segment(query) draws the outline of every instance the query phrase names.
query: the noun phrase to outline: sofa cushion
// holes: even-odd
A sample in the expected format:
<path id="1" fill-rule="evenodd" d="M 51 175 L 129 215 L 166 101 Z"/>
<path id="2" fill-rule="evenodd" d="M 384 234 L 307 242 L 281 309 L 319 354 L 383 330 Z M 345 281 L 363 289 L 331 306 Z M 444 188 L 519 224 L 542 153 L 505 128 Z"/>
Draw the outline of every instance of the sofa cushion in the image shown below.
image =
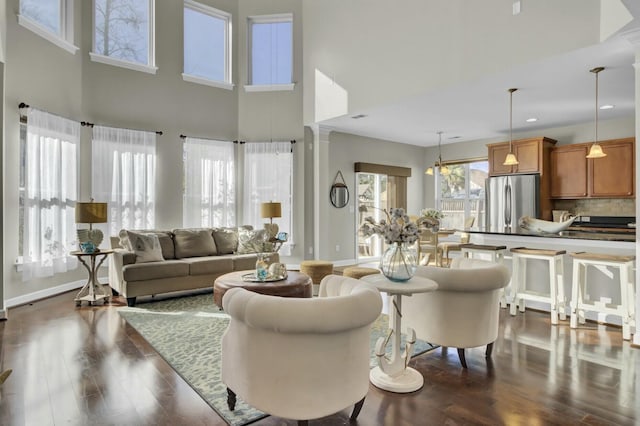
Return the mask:
<path id="1" fill-rule="evenodd" d="M 189 275 L 189 265 L 183 261 L 175 260 L 168 260 L 163 262 L 145 263 L 139 263 L 123 266 L 123 278 L 127 281 L 142 281 L 156 279 L 184 277 Z"/>
<path id="2" fill-rule="evenodd" d="M 133 230 L 134 232 L 157 235 L 161 246 L 163 258 L 165 259 L 175 259 L 175 254 L 173 238 L 171 231 L 159 230 Z M 129 251 L 133 251 L 128 239 L 127 230 L 124 229 L 119 232 L 120 246 L 121 247 Z M 112 247 L 113 249 L 113 242 Z"/>
<path id="3" fill-rule="evenodd" d="M 194 257 L 182 260 L 189 265 L 189 274 L 193 276 L 196 275 L 204 275 L 221 274 L 233 271 L 233 261 L 231 257 L 225 256 L 210 256 L 206 257 Z"/>
<path id="4" fill-rule="evenodd" d="M 234 253 L 237 249 L 238 243 L 238 232 L 236 228 L 219 228 L 213 230 L 213 236 L 216 246 L 217 254 L 221 255 L 226 254 L 230 254 Z"/>
<path id="5" fill-rule="evenodd" d="M 216 246 L 210 229 L 173 229 L 175 248 L 175 257 L 178 259 L 193 257 L 209 256 L 217 254 Z"/>
<path id="6" fill-rule="evenodd" d="M 265 229 L 255 230 L 249 230 L 242 228 L 238 228 L 238 248 L 236 253 L 241 254 L 265 252 L 269 252 L 273 251 L 273 243 L 264 240 L 267 236 Z"/>
<path id="7" fill-rule="evenodd" d="M 232 257 L 233 263 L 233 271 L 248 270 L 254 270 L 256 266 L 256 263 L 258 255 L 255 253 L 250 254 L 237 254 Z M 271 263 L 268 258 L 266 263 Z"/>
<path id="8" fill-rule="evenodd" d="M 162 261 L 164 260 L 158 236 L 154 234 L 149 234 L 127 231 L 128 240 L 132 250 L 136 255 L 136 263 L 155 262 Z"/>

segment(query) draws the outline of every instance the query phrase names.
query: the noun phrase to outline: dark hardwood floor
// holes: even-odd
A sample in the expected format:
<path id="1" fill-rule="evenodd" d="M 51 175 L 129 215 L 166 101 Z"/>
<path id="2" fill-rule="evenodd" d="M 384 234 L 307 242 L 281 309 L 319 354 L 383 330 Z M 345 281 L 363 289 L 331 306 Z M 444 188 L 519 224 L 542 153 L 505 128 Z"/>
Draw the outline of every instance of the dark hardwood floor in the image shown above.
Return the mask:
<path id="1" fill-rule="evenodd" d="M 359 425 L 545 425 L 554 424 L 627 425 L 640 424 L 640 387 L 636 373 L 640 364 L 640 350 L 622 340 L 620 329 L 591 323 L 572 331 L 567 321 L 551 327 L 547 313 L 529 311 L 512 318 L 504 308 L 501 312 L 500 334 L 489 363 L 484 360 L 484 347 L 467 351 L 468 370 L 461 369 L 455 349 L 438 349 L 410 361 L 425 376 L 425 386 L 417 392 L 402 395 L 381 391 L 372 385 L 358 420 Z M 11 368 L 13 373 L 0 389 L 0 425 L 222 425 L 226 424 L 117 313 L 116 308 L 127 304 L 117 297 L 111 305 L 75 308 L 71 292 L 9 310 L 9 320 L 0 322 L 0 371 Z M 349 424 L 349 409 L 333 416 L 309 422 L 312 426 Z M 292 421 L 269 417 L 255 425 L 295 425 Z"/>

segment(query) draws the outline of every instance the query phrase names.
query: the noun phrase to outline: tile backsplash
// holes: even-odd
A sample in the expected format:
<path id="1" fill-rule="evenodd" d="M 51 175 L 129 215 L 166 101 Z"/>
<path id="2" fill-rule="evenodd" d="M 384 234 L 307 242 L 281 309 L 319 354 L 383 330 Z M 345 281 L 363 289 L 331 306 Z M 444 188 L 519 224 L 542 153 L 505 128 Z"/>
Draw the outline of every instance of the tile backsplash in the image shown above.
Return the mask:
<path id="1" fill-rule="evenodd" d="M 600 216 L 636 216 L 635 205 L 635 199 L 624 199 L 620 198 L 610 199 L 597 199 L 558 200 L 554 200 L 554 209 L 559 210 L 567 210 L 573 214 Z"/>

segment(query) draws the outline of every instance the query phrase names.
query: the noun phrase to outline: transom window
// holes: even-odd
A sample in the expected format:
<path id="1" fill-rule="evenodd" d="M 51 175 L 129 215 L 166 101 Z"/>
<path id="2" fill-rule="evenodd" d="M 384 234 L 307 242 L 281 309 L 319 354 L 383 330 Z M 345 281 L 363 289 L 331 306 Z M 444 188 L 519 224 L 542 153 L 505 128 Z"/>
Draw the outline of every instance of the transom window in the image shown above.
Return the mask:
<path id="1" fill-rule="evenodd" d="M 292 83 L 293 46 L 292 21 L 292 14 L 275 15 L 249 17 L 250 67 L 249 85 L 286 85 Z"/>
<path id="2" fill-rule="evenodd" d="M 184 5 L 184 71 L 183 78 L 188 81 L 217 86 L 214 82 L 225 83 L 222 88 L 232 88 L 231 81 L 231 62 L 230 58 L 231 46 L 231 15 L 227 13 L 191 0 L 185 0 Z"/>
<path id="3" fill-rule="evenodd" d="M 20 24 L 49 41 L 63 48 L 73 54 L 79 49 L 73 45 L 73 13 L 72 0 L 20 0 L 20 12 L 18 18 Z"/>
<path id="4" fill-rule="evenodd" d="M 443 212 L 445 216 L 441 221 L 441 228 L 462 229 L 466 218 L 475 217 L 475 224 L 483 224 L 485 220 L 485 180 L 488 176 L 488 160 L 472 161 L 447 164 L 450 173 L 446 175 L 436 173 L 436 207 Z"/>
<path id="5" fill-rule="evenodd" d="M 94 26 L 93 49 L 90 57 L 95 61 L 146 72 L 155 73 L 154 58 L 154 0 L 94 0 Z"/>

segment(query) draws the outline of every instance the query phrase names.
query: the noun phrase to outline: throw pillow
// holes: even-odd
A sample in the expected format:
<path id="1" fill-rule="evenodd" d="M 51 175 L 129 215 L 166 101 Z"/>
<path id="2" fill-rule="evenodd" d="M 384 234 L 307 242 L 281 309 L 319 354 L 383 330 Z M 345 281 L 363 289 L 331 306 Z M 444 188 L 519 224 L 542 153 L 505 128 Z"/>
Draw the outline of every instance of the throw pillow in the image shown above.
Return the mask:
<path id="1" fill-rule="evenodd" d="M 173 229 L 175 246 L 175 255 L 177 259 L 192 257 L 198 257 L 216 255 L 217 253 L 217 249 L 210 229 Z"/>
<path id="2" fill-rule="evenodd" d="M 222 255 L 225 254 L 230 254 L 234 253 L 237 249 L 238 245 L 238 231 L 234 228 L 221 228 L 213 230 L 213 236 L 218 254 Z"/>
<path id="3" fill-rule="evenodd" d="M 152 234 L 157 235 L 161 246 L 163 258 L 166 260 L 175 258 L 173 237 L 170 231 L 158 230 L 134 230 L 135 233 Z M 118 234 L 120 247 L 129 251 L 133 251 L 127 235 L 127 230 L 123 229 Z"/>
<path id="4" fill-rule="evenodd" d="M 148 234 L 126 231 L 129 243 L 131 246 L 132 250 L 136 255 L 136 263 L 141 263 L 163 261 L 164 259 L 158 236 L 154 234 Z"/>
<path id="5" fill-rule="evenodd" d="M 243 254 L 265 252 L 269 252 L 273 251 L 273 243 L 266 241 L 267 235 L 265 229 L 257 230 L 250 230 L 239 228 L 238 233 L 238 245 L 237 254 Z"/>

